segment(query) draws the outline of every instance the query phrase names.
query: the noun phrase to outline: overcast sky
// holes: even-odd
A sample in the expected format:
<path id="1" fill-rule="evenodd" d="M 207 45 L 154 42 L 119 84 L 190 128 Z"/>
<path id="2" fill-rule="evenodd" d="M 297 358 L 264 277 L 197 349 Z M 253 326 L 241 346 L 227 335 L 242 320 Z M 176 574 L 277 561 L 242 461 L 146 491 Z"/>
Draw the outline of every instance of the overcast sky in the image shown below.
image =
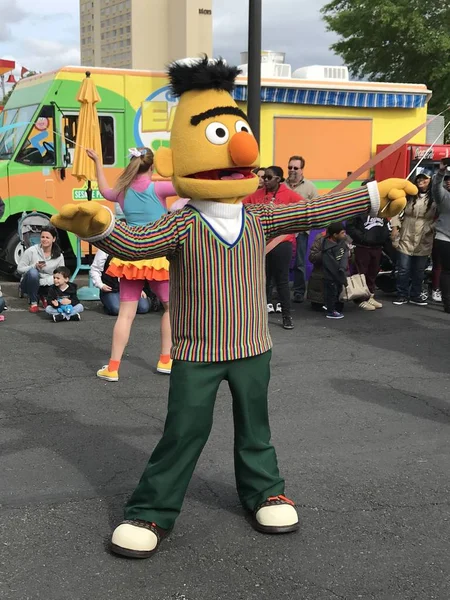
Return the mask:
<path id="1" fill-rule="evenodd" d="M 13 58 L 20 65 L 32 70 L 44 71 L 70 64 L 80 64 L 79 43 L 79 0 L 0 0 L 0 58 Z M 263 0 L 264 27 L 263 32 L 263 49 L 286 52 L 286 61 L 295 68 L 313 64 L 341 64 L 341 60 L 329 51 L 329 46 L 334 40 L 334 36 L 326 32 L 319 11 L 325 0 Z M 230 62 L 239 64 L 241 51 L 246 51 L 248 4 L 245 0 L 213 0 L 215 55 L 221 55 Z"/>

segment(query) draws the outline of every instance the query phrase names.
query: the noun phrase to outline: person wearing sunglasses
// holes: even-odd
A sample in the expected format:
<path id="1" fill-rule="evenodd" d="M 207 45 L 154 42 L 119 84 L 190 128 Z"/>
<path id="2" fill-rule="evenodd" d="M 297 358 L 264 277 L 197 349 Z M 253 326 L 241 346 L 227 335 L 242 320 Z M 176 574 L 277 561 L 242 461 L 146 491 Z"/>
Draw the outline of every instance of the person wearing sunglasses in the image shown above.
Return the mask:
<path id="1" fill-rule="evenodd" d="M 268 313 L 282 312 L 283 328 L 290 330 L 294 328 L 291 312 L 289 282 L 289 269 L 295 242 L 295 235 L 288 235 L 276 237 L 276 244 L 266 255 L 266 286 Z M 285 185 L 283 169 L 277 165 L 266 168 L 263 178 L 265 186 L 245 199 L 243 203 L 256 204 L 288 204 L 301 202 L 303 198 Z M 275 310 L 272 301 L 272 281 L 274 280 L 279 300 Z"/>
<path id="2" fill-rule="evenodd" d="M 261 167 L 258 167 L 252 171 L 254 174 L 258 176 L 258 189 L 260 189 L 264 187 L 264 179 L 265 169 Z"/>
<path id="3" fill-rule="evenodd" d="M 311 200 L 319 196 L 318 191 L 312 182 L 304 178 L 305 159 L 299 155 L 294 155 L 289 159 L 288 166 L 288 173 L 287 186 L 307 200 Z M 296 257 L 293 288 L 294 296 L 294 302 L 300 303 L 303 302 L 306 289 L 306 259 L 309 237 L 309 231 L 301 232 L 297 235 Z"/>

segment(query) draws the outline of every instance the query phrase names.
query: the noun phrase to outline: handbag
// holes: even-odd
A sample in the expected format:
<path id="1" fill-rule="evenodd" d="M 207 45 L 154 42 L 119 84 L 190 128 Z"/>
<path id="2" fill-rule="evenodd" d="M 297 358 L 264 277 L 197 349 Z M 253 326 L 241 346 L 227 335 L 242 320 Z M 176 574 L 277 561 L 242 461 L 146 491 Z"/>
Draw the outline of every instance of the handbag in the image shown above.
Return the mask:
<path id="1" fill-rule="evenodd" d="M 364 274 L 357 273 L 347 278 L 347 286 L 343 288 L 339 298 L 341 302 L 346 301 L 360 300 L 362 301 L 366 299 L 370 298 L 371 294 L 366 282 L 366 279 Z"/>

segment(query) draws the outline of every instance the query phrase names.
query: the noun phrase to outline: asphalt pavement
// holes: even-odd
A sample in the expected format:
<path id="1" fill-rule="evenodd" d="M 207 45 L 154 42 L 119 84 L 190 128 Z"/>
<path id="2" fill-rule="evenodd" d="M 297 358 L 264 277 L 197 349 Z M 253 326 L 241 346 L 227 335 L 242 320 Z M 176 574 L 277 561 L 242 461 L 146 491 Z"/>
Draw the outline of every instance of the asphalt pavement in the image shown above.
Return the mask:
<path id="1" fill-rule="evenodd" d="M 97 303 L 89 303 L 80 323 L 52 323 L 42 314 L 28 314 L 24 300 L 9 297 L 10 309 L 0 327 L 0 599 L 5 600 L 259 600 L 263 599 L 318 600 L 450 600 L 450 373 L 450 318 L 437 307 L 392 306 L 388 299 L 382 310 L 368 314 L 351 305 L 342 321 L 328 321 L 305 305 L 295 305 L 295 330 L 284 331 L 277 315 L 270 318 L 274 344 L 270 401 L 272 432 L 288 495 L 297 502 L 302 525 L 298 534 L 268 537 L 254 531 L 246 520 L 234 489 L 231 399 L 226 385 L 221 386 L 217 399 L 213 431 L 192 479 L 181 515 L 172 534 L 152 559 L 133 561 L 116 557 L 108 552 L 109 532 L 121 520 L 124 503 L 136 484 L 151 451 L 162 434 L 170 378 L 155 372 L 158 349 L 159 315 L 154 313 L 137 317 L 117 384 L 97 380 L 94 372 L 107 361 L 114 318 L 103 315 Z M 16 286 L 9 284 L 3 288 L 12 297 Z"/>

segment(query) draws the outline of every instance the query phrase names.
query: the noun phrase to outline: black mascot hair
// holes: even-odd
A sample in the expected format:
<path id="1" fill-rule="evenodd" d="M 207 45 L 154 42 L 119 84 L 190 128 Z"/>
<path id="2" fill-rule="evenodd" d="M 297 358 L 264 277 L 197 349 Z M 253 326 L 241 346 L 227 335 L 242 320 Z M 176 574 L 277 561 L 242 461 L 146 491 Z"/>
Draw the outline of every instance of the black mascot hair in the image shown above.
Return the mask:
<path id="1" fill-rule="evenodd" d="M 196 90 L 206 90 L 210 89 L 223 90 L 231 93 L 235 86 L 235 79 L 241 72 L 240 68 L 233 66 L 228 66 L 222 58 L 212 61 L 206 56 L 193 63 L 189 63 L 175 62 L 170 65 L 167 70 L 170 81 L 172 94 L 177 98 L 187 91 Z"/>

